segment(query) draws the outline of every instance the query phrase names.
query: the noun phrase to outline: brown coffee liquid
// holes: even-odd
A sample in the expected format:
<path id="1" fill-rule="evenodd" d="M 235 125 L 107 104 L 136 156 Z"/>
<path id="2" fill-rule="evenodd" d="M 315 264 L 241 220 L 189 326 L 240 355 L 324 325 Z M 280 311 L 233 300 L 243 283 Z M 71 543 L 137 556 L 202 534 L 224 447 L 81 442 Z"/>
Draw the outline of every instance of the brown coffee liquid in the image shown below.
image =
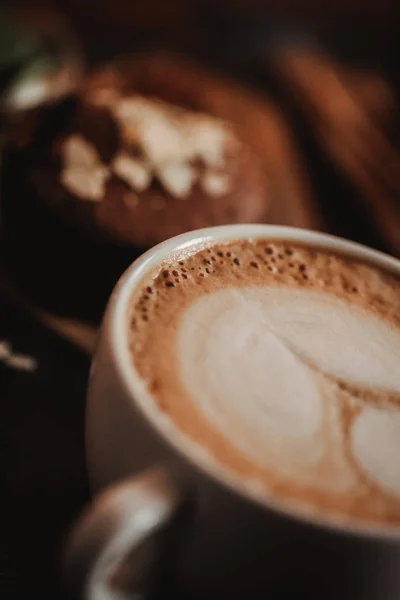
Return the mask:
<path id="1" fill-rule="evenodd" d="M 128 334 L 133 364 L 159 406 L 185 435 L 205 450 L 221 465 L 243 478 L 267 497 L 280 504 L 328 517 L 334 515 L 353 520 L 398 524 L 400 519 L 400 375 L 396 367 L 400 362 L 400 280 L 393 275 L 332 252 L 282 241 L 247 240 L 220 244 L 172 256 L 145 278 L 132 298 Z"/>

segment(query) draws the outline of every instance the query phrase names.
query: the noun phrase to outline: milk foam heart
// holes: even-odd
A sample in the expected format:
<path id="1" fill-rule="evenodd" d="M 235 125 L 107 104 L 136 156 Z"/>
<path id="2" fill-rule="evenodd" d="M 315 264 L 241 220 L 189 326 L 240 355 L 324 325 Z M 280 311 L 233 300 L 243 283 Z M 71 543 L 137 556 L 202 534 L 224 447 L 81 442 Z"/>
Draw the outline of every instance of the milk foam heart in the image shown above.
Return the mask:
<path id="1" fill-rule="evenodd" d="M 167 261 L 147 279 L 132 301 L 130 344 L 134 365 L 160 407 L 186 436 L 199 445 L 216 461 L 246 480 L 257 483 L 268 497 L 283 504 L 295 505 L 328 515 L 338 513 L 347 518 L 400 523 L 400 430 L 400 281 L 391 274 L 343 256 L 294 244 L 261 240 L 242 240 L 201 250 L 180 260 Z"/>
<path id="2" fill-rule="evenodd" d="M 207 419 L 227 435 L 233 436 L 240 448 L 262 464 L 275 464 L 277 460 L 281 461 L 281 468 L 291 472 L 304 464 L 311 465 L 319 461 L 324 450 L 323 441 L 317 439 L 323 420 L 323 403 L 311 372 L 291 351 L 273 331 L 267 322 L 260 319 L 261 304 L 253 300 L 244 301 L 246 297 L 237 294 L 235 290 L 225 290 L 213 295 L 200 298 L 184 315 L 179 331 L 176 351 L 180 362 L 180 374 L 185 387 Z M 266 453 L 266 436 L 268 436 L 269 453 Z"/>
<path id="3" fill-rule="evenodd" d="M 400 389 L 400 351 L 400 334 L 369 313 L 320 292 L 273 287 L 260 288 L 226 289 L 201 297 L 191 305 L 183 317 L 179 328 L 177 354 L 180 358 L 180 372 L 183 383 L 201 411 L 225 436 L 233 436 L 241 450 L 262 465 L 274 466 L 278 460 L 281 471 L 305 480 L 315 478 L 315 486 L 326 485 L 326 480 L 312 467 L 325 461 L 328 452 L 332 463 L 336 459 L 329 446 L 325 420 L 329 418 L 326 402 L 335 402 L 335 398 L 326 398 L 319 388 L 309 364 L 322 373 L 366 387 Z M 338 429 L 335 434 L 339 447 L 343 443 Z M 337 486 L 337 472 L 331 486 Z"/>
<path id="4" fill-rule="evenodd" d="M 208 363 L 212 361 L 217 372 L 225 362 L 230 362 L 230 352 L 246 351 L 250 363 L 246 372 L 241 369 L 240 356 L 233 356 L 235 367 L 232 371 L 232 388 L 239 384 L 237 378 L 253 386 L 252 378 L 257 376 L 257 369 L 268 369 L 268 362 L 274 358 L 273 354 L 277 352 L 282 361 L 289 360 L 289 352 L 301 362 L 307 363 L 329 376 L 367 388 L 400 390 L 400 332 L 375 315 L 327 294 L 304 289 L 298 290 L 271 286 L 254 289 L 250 288 L 221 290 L 214 294 L 201 297 L 188 310 L 180 326 L 181 344 L 178 352 L 184 361 L 190 346 L 197 345 L 197 339 L 204 339 L 207 346 L 204 350 Z M 287 375 L 293 371 L 293 378 L 298 374 L 295 363 L 281 366 Z M 228 397 L 232 389 L 221 389 L 221 395 Z M 279 348 L 278 340 L 287 348 L 286 356 Z M 266 354 L 263 360 L 258 355 L 259 351 Z M 305 389 L 305 395 L 310 396 L 310 389 Z M 277 379 L 283 377 L 281 372 Z"/>

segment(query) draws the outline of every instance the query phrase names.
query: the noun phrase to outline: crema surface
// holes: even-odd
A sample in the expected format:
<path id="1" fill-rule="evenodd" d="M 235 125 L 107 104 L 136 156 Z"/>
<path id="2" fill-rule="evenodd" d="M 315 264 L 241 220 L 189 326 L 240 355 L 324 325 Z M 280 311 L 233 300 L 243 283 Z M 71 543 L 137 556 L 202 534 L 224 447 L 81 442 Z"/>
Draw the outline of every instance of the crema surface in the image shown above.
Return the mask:
<path id="1" fill-rule="evenodd" d="M 327 251 L 280 241 L 247 240 L 215 245 L 186 256 L 171 257 L 146 279 L 132 299 L 129 327 L 129 342 L 133 363 L 156 401 L 178 428 L 226 468 L 238 474 L 268 497 L 289 507 L 295 505 L 308 512 L 340 515 L 346 519 L 400 523 L 400 281 L 392 275 L 373 267 Z"/>

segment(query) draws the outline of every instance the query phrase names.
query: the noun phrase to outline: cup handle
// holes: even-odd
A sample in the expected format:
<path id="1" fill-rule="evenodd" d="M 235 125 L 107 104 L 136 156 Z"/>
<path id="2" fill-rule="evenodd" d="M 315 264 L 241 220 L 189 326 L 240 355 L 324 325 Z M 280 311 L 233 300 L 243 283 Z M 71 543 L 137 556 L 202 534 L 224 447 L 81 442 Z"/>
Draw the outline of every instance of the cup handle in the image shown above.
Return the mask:
<path id="1" fill-rule="evenodd" d="M 111 487 L 99 494 L 74 525 L 68 538 L 64 555 L 64 571 L 67 579 L 85 600 L 122 600 L 140 600 L 149 598 L 159 583 L 166 566 L 166 560 L 171 560 L 179 535 L 176 526 L 181 514 L 183 505 L 183 495 L 164 469 L 155 469 Z M 173 536 L 169 535 L 173 528 Z"/>

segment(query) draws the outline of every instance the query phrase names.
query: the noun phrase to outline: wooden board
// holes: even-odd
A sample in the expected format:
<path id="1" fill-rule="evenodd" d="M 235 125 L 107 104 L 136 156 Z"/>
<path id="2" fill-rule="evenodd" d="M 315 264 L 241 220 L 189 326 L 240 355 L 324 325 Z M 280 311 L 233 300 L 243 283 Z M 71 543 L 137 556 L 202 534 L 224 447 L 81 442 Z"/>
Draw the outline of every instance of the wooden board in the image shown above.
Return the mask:
<path id="1" fill-rule="evenodd" d="M 400 151 L 399 144 L 400 105 L 396 85 L 375 68 L 362 68 L 343 64 L 325 52 L 302 47 L 281 47 L 271 60 L 298 110 L 304 116 L 320 145 L 321 152 L 325 153 L 337 170 L 349 183 L 354 191 L 352 202 L 360 214 L 367 216 L 384 242 L 383 249 L 400 257 Z M 337 198 L 338 207 L 344 200 Z"/>

